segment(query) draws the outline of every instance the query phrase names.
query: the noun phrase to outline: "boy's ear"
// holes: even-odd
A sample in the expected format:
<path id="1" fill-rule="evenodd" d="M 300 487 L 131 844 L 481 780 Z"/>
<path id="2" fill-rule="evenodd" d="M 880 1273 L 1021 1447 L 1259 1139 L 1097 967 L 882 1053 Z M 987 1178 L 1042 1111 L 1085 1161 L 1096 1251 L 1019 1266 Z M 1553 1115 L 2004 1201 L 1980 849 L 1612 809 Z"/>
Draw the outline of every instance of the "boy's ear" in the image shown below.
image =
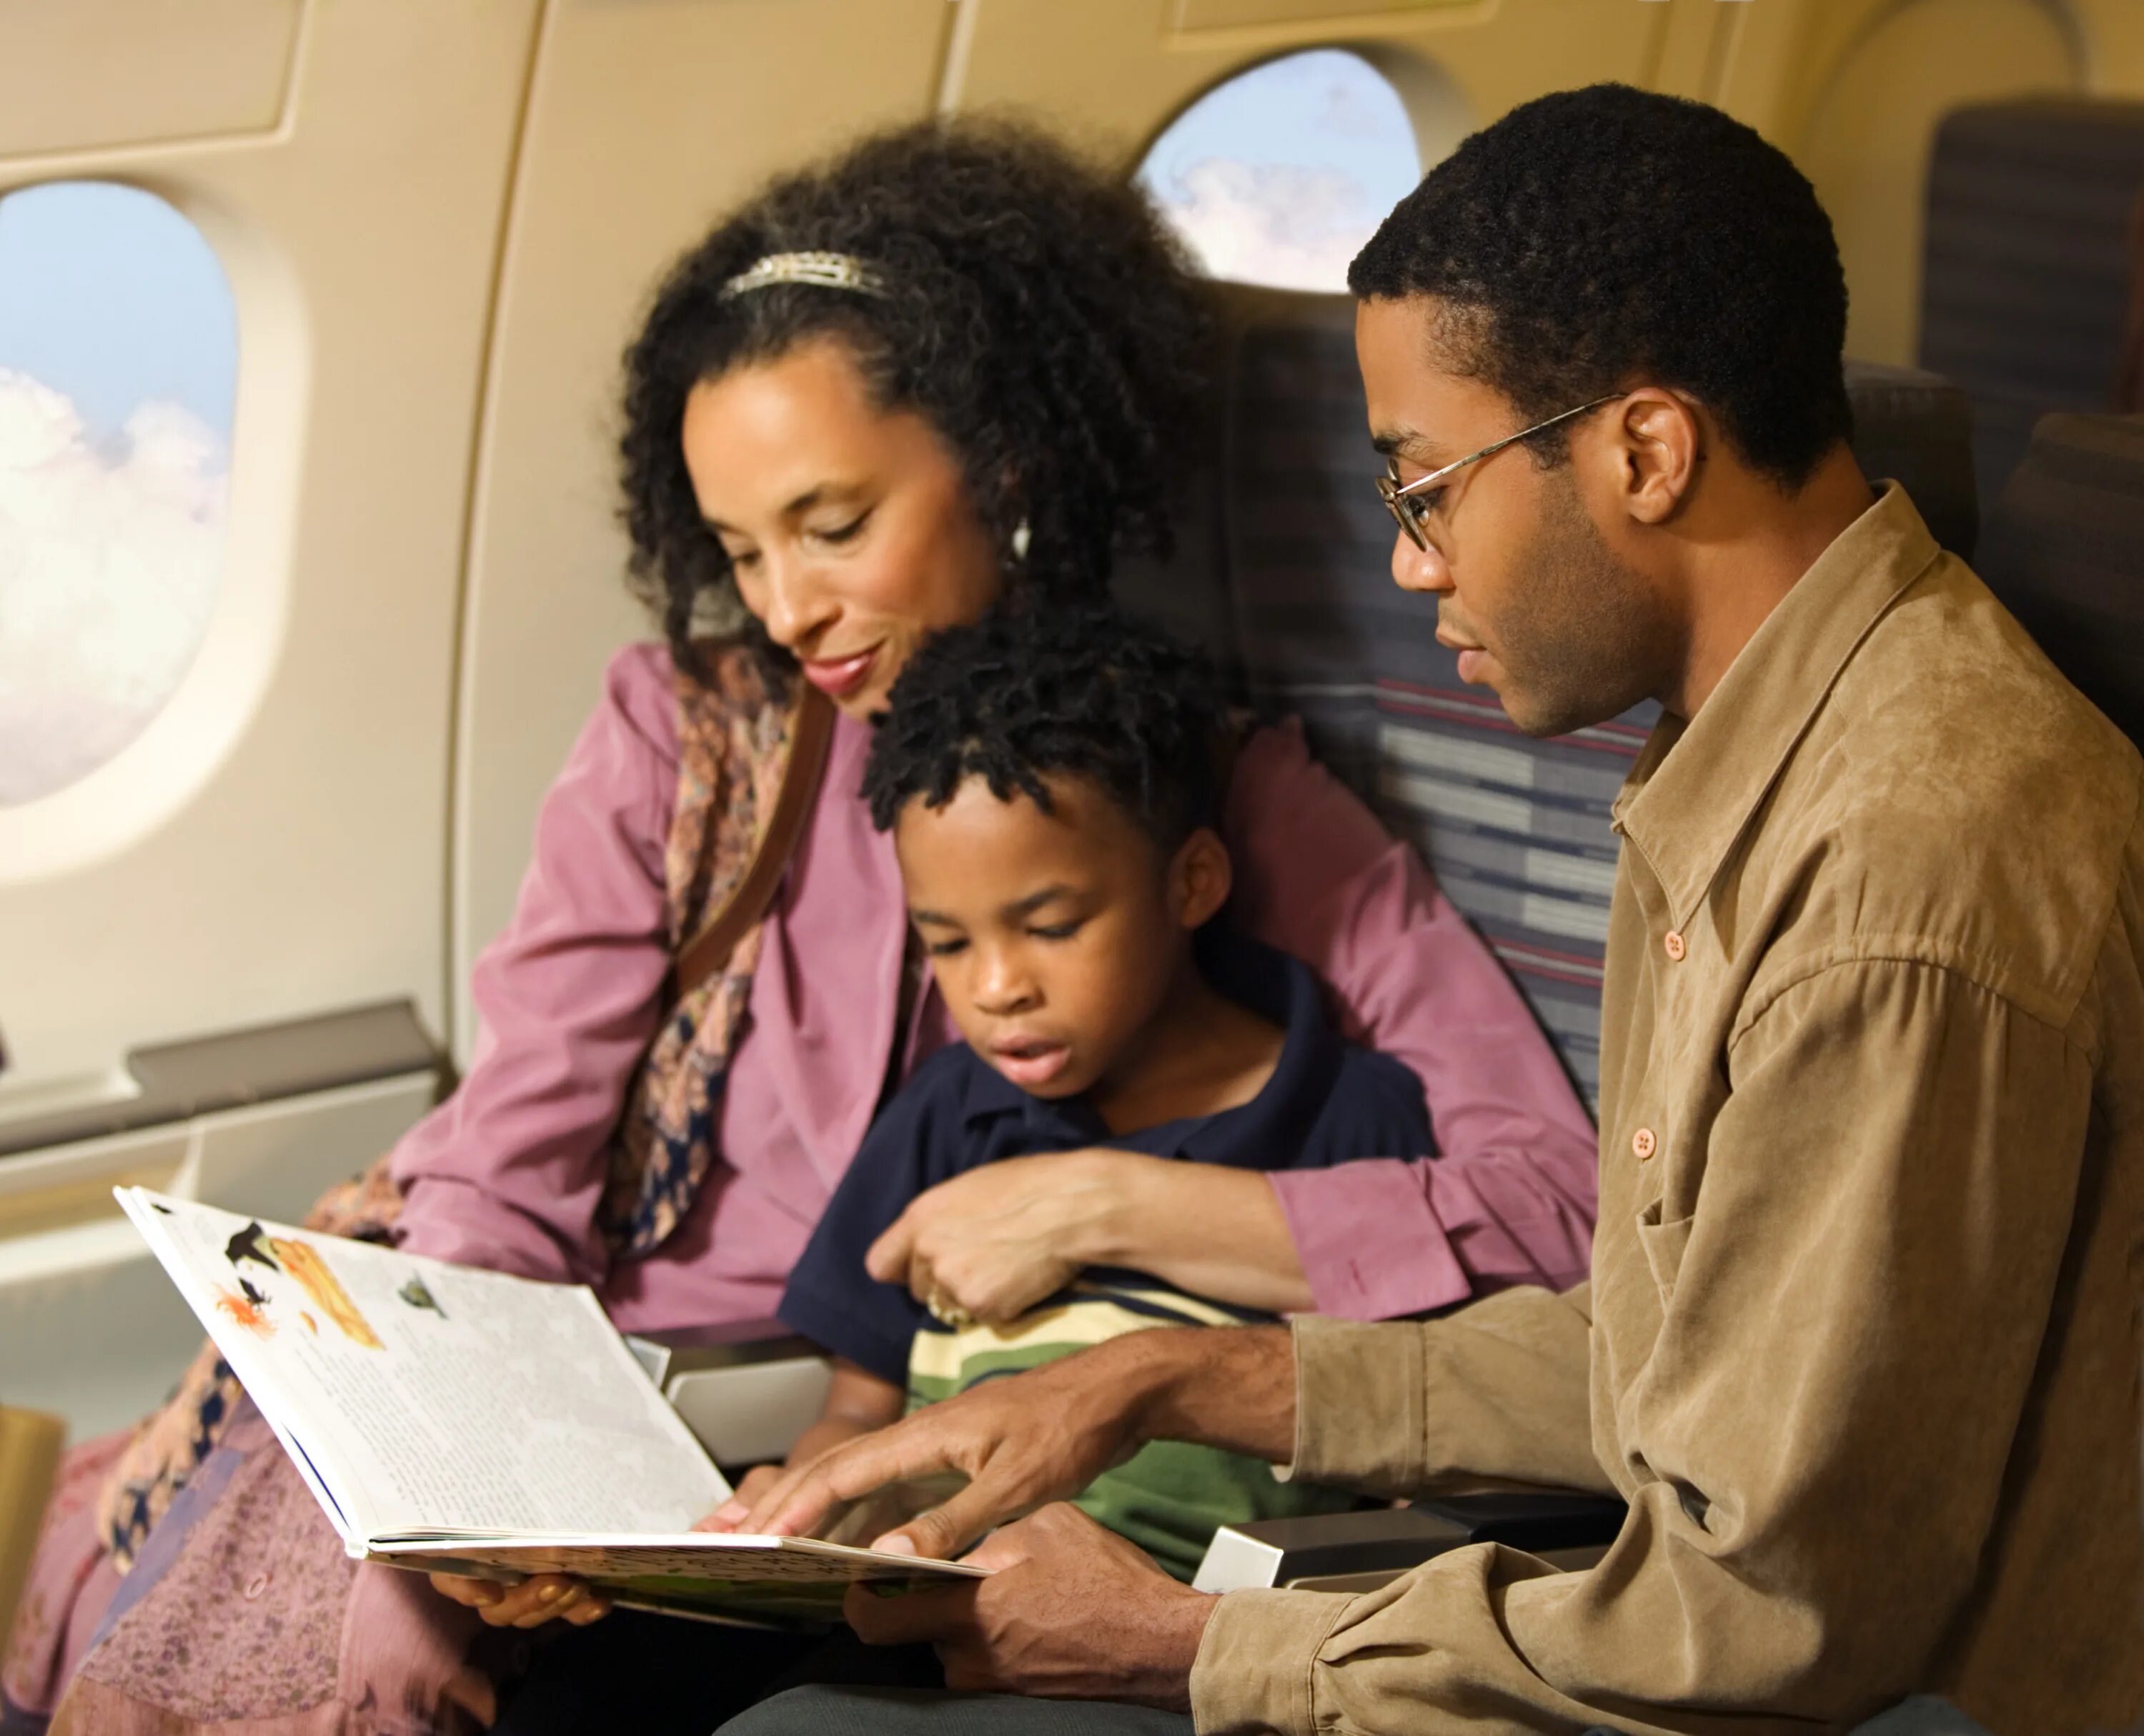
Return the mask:
<path id="1" fill-rule="evenodd" d="M 1196 929 L 1218 913 L 1227 901 L 1233 886 L 1233 867 L 1228 847 L 1211 828 L 1195 829 L 1179 848 L 1169 866 L 1168 874 L 1170 907 L 1176 921 L 1185 930 Z"/>

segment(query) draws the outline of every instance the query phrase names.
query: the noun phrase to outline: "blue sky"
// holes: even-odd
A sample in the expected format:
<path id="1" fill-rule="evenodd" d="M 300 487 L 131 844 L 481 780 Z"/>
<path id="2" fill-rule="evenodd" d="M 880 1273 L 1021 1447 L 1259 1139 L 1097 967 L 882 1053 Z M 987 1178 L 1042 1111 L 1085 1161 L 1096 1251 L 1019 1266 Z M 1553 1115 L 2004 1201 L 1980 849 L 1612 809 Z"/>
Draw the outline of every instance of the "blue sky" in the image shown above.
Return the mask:
<path id="1" fill-rule="evenodd" d="M 189 221 L 162 201 L 137 190 L 105 183 L 75 182 L 30 187 L 0 198 L 0 366 L 28 374 L 72 399 L 95 442 L 108 441 L 142 401 L 158 399 L 181 404 L 227 443 L 231 424 L 237 344 L 234 304 L 216 256 Z"/>
<path id="2" fill-rule="evenodd" d="M 1389 82 L 1356 54 L 1322 48 L 1268 62 L 1207 92 L 1156 141 L 1140 172 L 1152 185 L 1164 186 L 1199 160 L 1219 156 L 1248 165 L 1279 164 L 1331 167 L 1347 175 L 1376 205 L 1379 217 L 1416 185 L 1422 173 L 1413 132 L 1402 104 Z"/>
<path id="3" fill-rule="evenodd" d="M 1356 54 L 1318 49 L 1270 62 L 1213 89 L 1187 111 L 1157 140 L 1140 171 L 1140 177 L 1217 270 L 1233 261 L 1236 275 L 1337 290 L 1345 262 L 1386 212 L 1417 184 L 1422 171 L 1413 130 L 1397 94 L 1382 77 Z M 1270 275 L 1258 270 L 1261 258 L 1273 261 Z"/>

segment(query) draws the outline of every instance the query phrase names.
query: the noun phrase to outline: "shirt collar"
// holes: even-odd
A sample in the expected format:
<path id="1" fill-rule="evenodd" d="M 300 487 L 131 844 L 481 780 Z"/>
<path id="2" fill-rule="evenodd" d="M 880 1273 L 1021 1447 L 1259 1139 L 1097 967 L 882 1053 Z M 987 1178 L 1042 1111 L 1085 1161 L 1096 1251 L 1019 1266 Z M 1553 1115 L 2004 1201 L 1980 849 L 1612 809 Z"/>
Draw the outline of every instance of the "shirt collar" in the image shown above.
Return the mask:
<path id="1" fill-rule="evenodd" d="M 1329 1023 L 1316 975 L 1299 961 L 1214 923 L 1200 931 L 1194 945 L 1199 967 L 1213 989 L 1284 1029 L 1283 1049 L 1270 1078 L 1251 1102 L 1212 1115 L 1183 1118 L 1121 1136 L 1112 1134 L 1084 1096 L 1055 1100 L 1031 1097 L 977 1056 L 970 1074 L 963 1108 L 968 1123 L 1017 1114 L 1032 1129 L 1066 1149 L 1084 1143 L 1104 1144 L 1155 1155 L 1264 1168 L 1278 1166 L 1303 1143 L 1331 1093 L 1341 1063 L 1341 1041 Z"/>
<path id="2" fill-rule="evenodd" d="M 1903 488 L 1886 482 L 1877 501 L 1832 542 L 1764 620 L 1692 721 L 1662 717 L 1610 810 L 1615 829 L 1639 851 L 1660 881 L 1675 929 L 1689 921 L 1849 661 L 1894 601 L 1935 563 L 1941 552 Z"/>

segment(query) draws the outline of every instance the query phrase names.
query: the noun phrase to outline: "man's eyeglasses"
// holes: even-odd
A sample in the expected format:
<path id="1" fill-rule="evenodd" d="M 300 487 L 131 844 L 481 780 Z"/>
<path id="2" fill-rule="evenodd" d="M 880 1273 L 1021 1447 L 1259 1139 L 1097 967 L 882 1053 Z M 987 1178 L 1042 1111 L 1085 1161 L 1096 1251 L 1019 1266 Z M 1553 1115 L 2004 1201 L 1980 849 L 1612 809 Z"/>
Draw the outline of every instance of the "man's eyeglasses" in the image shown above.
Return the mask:
<path id="1" fill-rule="evenodd" d="M 1403 533 L 1419 548 L 1426 552 L 1431 548 L 1424 521 L 1438 508 L 1441 496 L 1422 494 L 1457 472 L 1535 434 L 1615 400 L 1624 394 L 1610 393 L 1533 424 L 1410 483 L 1402 484 L 1396 459 L 1387 459 L 1387 474 L 1374 479 L 1379 495 Z"/>

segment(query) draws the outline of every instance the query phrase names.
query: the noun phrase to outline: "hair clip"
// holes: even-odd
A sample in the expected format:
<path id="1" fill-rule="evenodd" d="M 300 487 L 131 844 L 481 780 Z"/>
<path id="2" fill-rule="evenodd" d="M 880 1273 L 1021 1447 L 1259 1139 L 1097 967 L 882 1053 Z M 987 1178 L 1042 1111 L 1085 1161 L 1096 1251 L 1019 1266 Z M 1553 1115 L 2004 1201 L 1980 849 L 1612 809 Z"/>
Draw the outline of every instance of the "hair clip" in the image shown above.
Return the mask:
<path id="1" fill-rule="evenodd" d="M 728 280 L 721 289 L 721 299 L 728 300 L 777 284 L 805 284 L 881 297 L 888 293 L 881 274 L 864 261 L 850 255 L 823 251 L 777 253 L 762 257 L 743 272 Z"/>

